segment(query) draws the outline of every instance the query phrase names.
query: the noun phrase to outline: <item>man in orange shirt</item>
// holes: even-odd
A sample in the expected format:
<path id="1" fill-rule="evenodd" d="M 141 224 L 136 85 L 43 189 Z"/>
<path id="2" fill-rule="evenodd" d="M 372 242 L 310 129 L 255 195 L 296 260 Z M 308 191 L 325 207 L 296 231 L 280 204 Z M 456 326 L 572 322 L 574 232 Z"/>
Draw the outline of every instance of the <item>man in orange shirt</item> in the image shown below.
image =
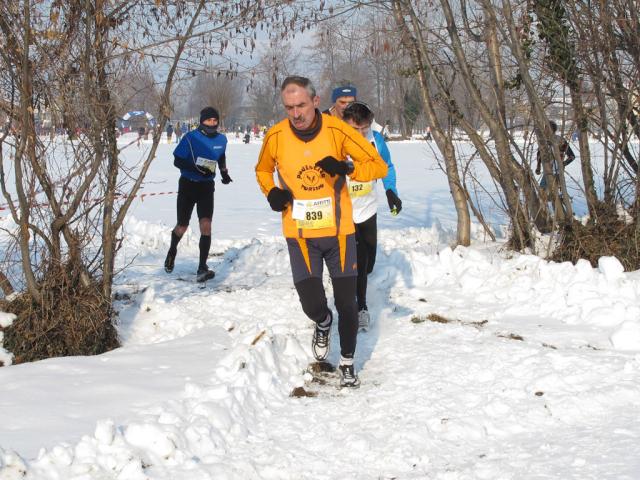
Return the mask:
<path id="1" fill-rule="evenodd" d="M 281 88 L 281 98 L 288 117 L 271 128 L 266 134 L 256 167 L 257 180 L 272 209 L 282 213 L 283 231 L 287 242 L 294 282 L 304 313 L 316 323 L 312 344 L 313 354 L 317 360 L 324 360 L 328 357 L 332 313 L 328 306 L 322 281 L 323 263 L 327 265 L 333 286 L 335 307 L 338 313 L 341 356 L 340 365 L 341 385 L 355 387 L 360 384 L 353 363 L 358 327 L 356 297 L 357 267 L 355 237 L 351 203 L 346 184 L 346 174 L 355 180 L 364 182 L 383 177 L 387 174 L 387 166 L 374 147 L 355 130 L 344 122 L 318 110 L 320 100 L 310 80 L 304 77 L 292 76 L 285 79 Z M 279 187 L 274 182 L 274 172 L 277 173 Z"/>

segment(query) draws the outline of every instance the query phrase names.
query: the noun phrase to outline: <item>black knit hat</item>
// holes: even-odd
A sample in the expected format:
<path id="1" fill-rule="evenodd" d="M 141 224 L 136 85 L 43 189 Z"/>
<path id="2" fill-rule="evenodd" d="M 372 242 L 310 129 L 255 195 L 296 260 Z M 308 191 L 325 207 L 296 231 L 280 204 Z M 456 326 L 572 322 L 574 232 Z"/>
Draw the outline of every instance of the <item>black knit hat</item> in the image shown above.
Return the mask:
<path id="1" fill-rule="evenodd" d="M 216 118 L 214 119 L 219 120 L 219 114 L 217 110 L 215 108 L 211 107 L 206 107 L 200 111 L 200 121 L 201 125 L 205 120 L 212 118 Z"/>

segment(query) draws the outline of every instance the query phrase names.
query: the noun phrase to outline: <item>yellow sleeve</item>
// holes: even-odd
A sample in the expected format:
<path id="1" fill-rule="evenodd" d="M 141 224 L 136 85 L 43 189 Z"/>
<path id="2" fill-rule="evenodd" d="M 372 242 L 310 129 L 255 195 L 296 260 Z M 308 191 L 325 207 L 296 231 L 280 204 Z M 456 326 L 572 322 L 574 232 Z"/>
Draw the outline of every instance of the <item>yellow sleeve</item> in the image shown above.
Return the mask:
<path id="1" fill-rule="evenodd" d="M 272 188 L 276 186 L 273 178 L 273 174 L 275 170 L 276 161 L 273 155 L 271 147 L 273 146 L 274 142 L 277 142 L 277 135 L 267 135 L 264 140 L 255 169 L 258 184 L 261 190 L 266 196 Z"/>
<path id="2" fill-rule="evenodd" d="M 354 171 L 348 176 L 356 181 L 365 182 L 385 177 L 388 171 L 388 167 L 386 163 L 379 154 L 376 148 L 358 132 L 345 123 L 343 130 L 344 137 L 343 148 L 343 155 L 349 155 L 353 161 Z"/>

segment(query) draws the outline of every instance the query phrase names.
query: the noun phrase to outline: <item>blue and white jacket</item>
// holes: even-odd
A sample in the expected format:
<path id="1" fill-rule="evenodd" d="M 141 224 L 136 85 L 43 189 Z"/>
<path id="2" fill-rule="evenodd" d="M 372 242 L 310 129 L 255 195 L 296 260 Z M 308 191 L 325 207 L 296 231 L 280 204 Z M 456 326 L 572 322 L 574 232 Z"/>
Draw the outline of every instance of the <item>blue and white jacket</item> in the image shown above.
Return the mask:
<path id="1" fill-rule="evenodd" d="M 369 182 L 355 182 L 348 178 L 349 192 L 351 199 L 353 210 L 353 219 L 354 223 L 361 223 L 372 217 L 377 211 L 376 180 Z M 396 171 L 391 159 L 390 153 L 383 136 L 377 131 L 370 129 L 367 138 L 376 148 L 388 167 L 388 173 L 382 180 L 385 191 L 390 189 L 398 196 L 398 192 L 396 186 Z"/>
<path id="2" fill-rule="evenodd" d="M 225 135 L 216 132 L 215 134 L 210 136 L 205 134 L 198 128 L 189 132 L 183 136 L 174 151 L 174 165 L 179 168 L 182 176 L 190 180 L 198 182 L 212 182 L 215 176 L 215 171 L 213 173 L 202 165 L 216 166 L 215 170 L 220 169 L 226 169 L 226 151 L 227 139 Z"/>

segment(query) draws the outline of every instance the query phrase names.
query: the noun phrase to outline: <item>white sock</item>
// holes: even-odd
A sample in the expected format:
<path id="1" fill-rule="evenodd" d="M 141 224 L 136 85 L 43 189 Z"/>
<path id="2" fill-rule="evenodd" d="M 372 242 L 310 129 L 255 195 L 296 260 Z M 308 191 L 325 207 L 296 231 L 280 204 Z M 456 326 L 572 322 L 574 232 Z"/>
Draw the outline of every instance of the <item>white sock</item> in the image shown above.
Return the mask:
<path id="1" fill-rule="evenodd" d="M 331 318 L 332 318 L 330 313 L 328 313 L 326 317 L 323 321 L 318 324 L 320 328 L 324 329 L 328 328 L 331 324 Z"/>
<path id="2" fill-rule="evenodd" d="M 343 357 L 341 355 L 340 365 L 345 366 L 349 366 L 353 365 L 353 358 L 349 358 Z"/>

